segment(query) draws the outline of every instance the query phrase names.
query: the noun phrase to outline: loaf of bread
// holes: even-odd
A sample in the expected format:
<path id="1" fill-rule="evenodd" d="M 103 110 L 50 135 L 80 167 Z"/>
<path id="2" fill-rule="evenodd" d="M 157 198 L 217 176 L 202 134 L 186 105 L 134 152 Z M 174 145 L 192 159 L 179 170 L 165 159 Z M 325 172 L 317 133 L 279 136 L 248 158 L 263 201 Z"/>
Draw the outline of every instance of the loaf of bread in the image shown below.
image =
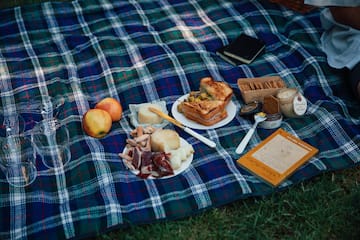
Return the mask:
<path id="1" fill-rule="evenodd" d="M 206 126 L 210 126 L 226 118 L 228 114 L 226 110 L 225 109 L 225 105 L 223 101 L 219 101 L 215 100 L 214 101 L 204 100 L 206 101 L 192 102 L 183 102 L 181 106 L 181 110 L 185 117 L 196 122 Z"/>
<path id="2" fill-rule="evenodd" d="M 211 96 L 212 99 L 215 100 L 222 101 L 227 105 L 229 101 L 230 101 L 233 94 L 233 90 L 231 88 L 226 82 L 215 81 L 210 77 L 206 77 L 201 79 L 200 84 L 200 92 L 202 92 L 206 93 Z"/>
<path id="3" fill-rule="evenodd" d="M 178 133 L 173 130 L 169 129 L 158 129 L 158 130 L 151 134 L 151 141 L 150 139 L 151 145 L 151 151 L 154 152 L 163 152 L 167 153 L 180 147 L 180 138 L 178 134 Z"/>
<path id="4" fill-rule="evenodd" d="M 163 120 L 162 118 L 155 113 L 151 112 L 148 107 L 152 107 L 157 109 L 161 111 L 161 107 L 156 104 L 148 103 L 147 104 L 143 104 L 143 105 L 139 107 L 138 112 L 138 122 L 142 124 L 158 124 L 162 122 Z"/>

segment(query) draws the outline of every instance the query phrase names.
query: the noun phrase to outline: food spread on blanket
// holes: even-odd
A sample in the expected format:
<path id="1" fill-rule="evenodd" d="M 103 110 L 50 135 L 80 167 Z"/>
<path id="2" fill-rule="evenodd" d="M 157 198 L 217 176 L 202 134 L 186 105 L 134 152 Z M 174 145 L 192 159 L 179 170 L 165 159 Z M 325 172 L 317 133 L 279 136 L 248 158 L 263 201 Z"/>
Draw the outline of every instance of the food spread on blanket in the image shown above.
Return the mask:
<path id="1" fill-rule="evenodd" d="M 132 124 L 136 127 L 130 134 L 131 138 L 126 139 L 126 146 L 123 152 L 119 154 L 127 168 L 135 172 L 141 178 L 161 178 L 167 176 L 174 175 L 174 171 L 180 168 L 183 163 L 188 157 L 194 153 L 193 146 L 187 143 L 181 145 L 178 133 L 174 130 L 155 127 L 154 126 L 165 121 L 159 115 L 149 110 L 150 107 L 162 111 L 166 111 L 166 103 L 159 102 L 163 104 L 153 103 L 144 103 L 130 106 L 132 113 L 132 123 L 136 122 L 138 124 Z M 291 101 L 299 101 L 303 104 L 304 98 L 299 97 L 297 90 L 289 89 L 281 78 L 276 76 L 248 79 L 239 79 L 238 82 L 239 89 L 246 104 L 245 108 L 240 111 L 240 115 L 255 114 L 263 111 L 266 115 L 266 120 L 260 123 L 259 126 L 266 129 L 274 129 L 280 127 L 283 119 L 282 114 L 287 114 L 291 109 L 294 114 L 294 109 L 283 105 L 288 103 L 290 97 Z M 205 77 L 200 80 L 200 87 L 199 91 L 191 91 L 186 98 L 177 105 L 177 111 L 181 113 L 187 118 L 206 126 L 212 125 L 226 118 L 227 112 L 225 108 L 233 95 L 233 89 L 225 82 L 216 81 L 210 77 Z M 304 114 L 304 107 L 299 108 L 298 112 Z"/>
<path id="2" fill-rule="evenodd" d="M 181 113 L 187 118 L 206 126 L 211 126 L 226 118 L 228 114 L 225 108 L 231 99 L 233 92 L 231 88 L 227 83 L 218 81 L 214 81 L 211 77 L 207 77 L 200 80 L 200 90 L 190 92 L 188 98 L 183 101 L 178 105 L 177 110 Z"/>
<path id="3" fill-rule="evenodd" d="M 126 147 L 123 153 L 118 154 L 123 160 L 128 169 L 138 171 L 137 175 L 141 178 L 146 178 L 151 177 L 156 178 L 160 178 L 165 176 L 174 175 L 174 171 L 180 168 L 182 163 L 191 155 L 195 152 L 193 148 L 189 143 L 180 144 L 180 137 L 176 131 L 169 129 L 158 129 L 151 126 L 144 127 L 140 126 L 133 130 L 130 134 L 132 138 L 128 138 L 126 141 Z"/>
<path id="4" fill-rule="evenodd" d="M 128 104 L 132 101 L 137 103 L 163 99 L 169 107 L 177 97 L 196 89 L 204 73 L 212 73 L 215 80 L 218 75 L 234 89 L 234 95 L 228 106 L 234 102 L 235 112 L 244 102 L 240 95 L 243 91 L 245 96 L 255 95 L 269 89 L 278 91 L 280 81 L 257 82 L 250 78 L 242 90 L 236 86 L 236 78 L 243 77 L 279 74 L 286 80 L 287 87 L 298 87 L 300 91 L 304 90 L 311 101 L 311 111 L 307 119 L 284 119 L 287 129 L 315 144 L 326 153 L 317 158 L 281 187 L 285 188 L 330 169 L 341 169 L 356 164 L 358 150 L 356 142 L 360 127 L 353 120 L 360 116 L 356 106 L 350 101 L 351 95 L 345 94 L 342 71 L 332 71 L 318 45 L 321 32 L 319 14 L 297 15 L 266 1 L 232 1 L 229 5 L 219 1 L 161 1 L 159 5 L 147 1 L 132 2 L 122 1 L 77 1 L 65 5 L 39 5 L 2 11 L 1 28 L 1 61 L 2 95 L 1 102 L 4 112 L 22 112 L 21 104 L 37 94 L 59 94 L 71 100 L 60 116 L 72 131 L 70 145 L 72 163 L 60 170 L 42 171 L 39 178 L 32 187 L 16 189 L 4 185 L 5 173 L 1 175 L 1 211 L 13 219 L 19 212 L 28 213 L 28 218 L 20 218 L 17 222 L 2 220 L 0 234 L 4 238 L 10 238 L 20 234 L 25 238 L 38 239 L 45 233 L 50 238 L 72 238 L 106 231 L 110 227 L 169 219 L 191 215 L 195 210 L 212 208 L 238 199 L 266 193 L 273 190 L 254 179 L 251 171 L 241 171 L 235 166 L 234 149 L 251 125 L 239 115 L 224 127 L 200 129 L 199 133 L 215 141 L 219 147 L 212 149 L 172 125 L 168 126 L 186 137 L 196 151 L 193 167 L 182 176 L 169 181 L 143 181 L 135 176 L 125 174 L 123 160 L 116 155 L 125 149 L 126 137 L 131 140 Z M 123 99 L 124 115 L 119 123 L 112 123 L 111 134 L 100 140 L 88 137 L 81 128 L 79 112 L 83 114 L 86 110 L 86 96 L 96 97 L 105 93 L 118 94 Z M 218 44 L 228 42 L 244 30 L 266 40 L 266 54 L 251 64 L 234 67 L 221 63 L 213 53 Z M 31 111 L 25 111 L 26 130 L 30 130 L 34 119 L 41 116 Z M 259 130 L 248 146 L 252 147 L 271 131 Z M 272 160 L 273 149 L 285 144 L 276 144 L 261 156 L 266 160 Z M 182 167 L 186 163 L 180 158 L 173 157 L 172 170 L 176 174 L 176 163 Z M 262 104 L 251 104 L 247 110 L 253 114 L 262 110 Z M 289 154 L 276 158 L 278 167 Z M 40 207 L 42 214 L 29 214 Z M 270 105 L 266 109 L 271 112 L 278 107 Z M 18 201 L 32 195 L 32 201 Z M 109 118 L 105 117 L 105 126 L 110 126 Z M 46 224 L 50 219 L 63 219 Z M 178 148 L 168 152 L 183 152 Z M 127 148 L 141 149 L 128 144 Z M 214 26 L 219 26 L 221 31 L 214 30 Z M 145 124 L 151 121 L 145 116 Z M 93 213 L 90 223 L 88 215 Z M 160 153 L 161 158 L 169 155 Z M 48 196 L 54 197 L 49 202 Z"/>

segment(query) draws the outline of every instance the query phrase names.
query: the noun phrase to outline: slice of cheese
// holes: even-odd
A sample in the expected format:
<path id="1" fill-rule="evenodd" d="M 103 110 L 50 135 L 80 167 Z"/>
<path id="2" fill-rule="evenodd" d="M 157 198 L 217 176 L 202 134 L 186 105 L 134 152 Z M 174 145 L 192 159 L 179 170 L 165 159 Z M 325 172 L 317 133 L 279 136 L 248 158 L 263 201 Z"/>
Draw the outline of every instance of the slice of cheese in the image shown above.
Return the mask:
<path id="1" fill-rule="evenodd" d="M 155 113 L 151 112 L 148 107 L 152 107 L 157 109 L 161 111 L 161 107 L 156 104 L 147 103 L 149 104 L 145 104 L 139 107 L 138 112 L 138 122 L 142 124 L 158 124 L 162 122 L 163 120 L 162 118 Z"/>

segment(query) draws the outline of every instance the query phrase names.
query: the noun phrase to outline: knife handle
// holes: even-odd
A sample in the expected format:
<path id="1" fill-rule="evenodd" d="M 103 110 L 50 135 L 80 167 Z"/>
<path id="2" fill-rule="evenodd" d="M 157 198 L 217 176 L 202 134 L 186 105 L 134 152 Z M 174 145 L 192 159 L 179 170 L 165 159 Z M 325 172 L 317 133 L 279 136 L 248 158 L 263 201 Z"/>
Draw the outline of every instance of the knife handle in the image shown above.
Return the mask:
<path id="1" fill-rule="evenodd" d="M 236 151 L 234 151 L 238 154 L 241 154 L 245 149 L 247 145 L 255 131 L 255 128 L 251 128 L 247 133 L 241 142 L 236 149 Z"/>
<path id="2" fill-rule="evenodd" d="M 185 126 L 184 131 L 201 141 L 207 145 L 212 148 L 215 148 L 216 147 L 216 143 L 207 138 L 206 138 L 198 133 L 187 127 L 186 128 Z"/>

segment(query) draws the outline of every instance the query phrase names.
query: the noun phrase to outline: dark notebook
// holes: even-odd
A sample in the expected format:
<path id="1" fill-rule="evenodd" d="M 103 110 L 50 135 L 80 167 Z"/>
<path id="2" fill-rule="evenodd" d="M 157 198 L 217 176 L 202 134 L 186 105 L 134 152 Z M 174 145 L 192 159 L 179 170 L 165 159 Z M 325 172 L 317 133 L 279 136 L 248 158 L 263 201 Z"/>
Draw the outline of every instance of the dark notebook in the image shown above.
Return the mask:
<path id="1" fill-rule="evenodd" d="M 242 64 L 242 62 L 237 60 L 238 59 L 235 59 L 224 54 L 224 49 L 228 46 L 224 46 L 216 50 L 216 54 L 220 57 L 225 61 L 235 66 L 237 66 L 241 64 Z"/>
<path id="2" fill-rule="evenodd" d="M 255 38 L 244 34 L 241 34 L 241 35 L 228 45 L 224 47 L 223 52 L 224 55 L 231 58 L 241 62 L 244 63 L 248 64 L 252 62 L 258 55 L 264 51 L 265 47 L 265 42 L 260 39 Z"/>

